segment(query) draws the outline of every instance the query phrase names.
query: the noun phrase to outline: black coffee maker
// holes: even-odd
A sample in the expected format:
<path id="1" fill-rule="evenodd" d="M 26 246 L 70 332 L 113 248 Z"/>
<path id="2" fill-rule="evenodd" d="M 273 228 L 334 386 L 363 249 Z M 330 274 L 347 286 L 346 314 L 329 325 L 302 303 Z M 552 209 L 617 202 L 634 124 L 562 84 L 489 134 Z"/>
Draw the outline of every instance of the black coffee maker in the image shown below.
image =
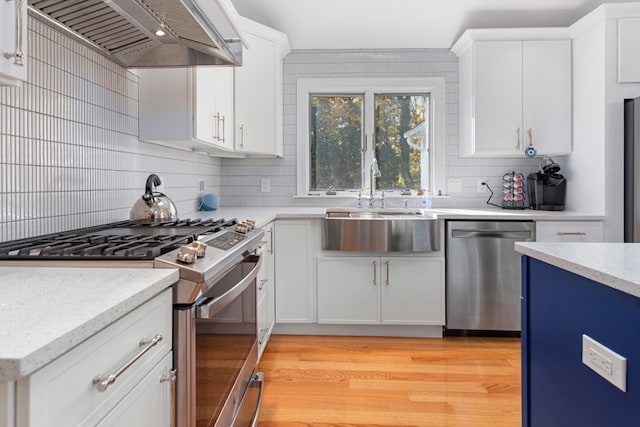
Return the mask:
<path id="1" fill-rule="evenodd" d="M 530 208 L 537 210 L 562 211 L 565 209 L 566 185 L 566 180 L 559 172 L 561 167 L 550 158 L 545 157 L 538 173 L 530 173 L 527 178 L 527 185 Z"/>

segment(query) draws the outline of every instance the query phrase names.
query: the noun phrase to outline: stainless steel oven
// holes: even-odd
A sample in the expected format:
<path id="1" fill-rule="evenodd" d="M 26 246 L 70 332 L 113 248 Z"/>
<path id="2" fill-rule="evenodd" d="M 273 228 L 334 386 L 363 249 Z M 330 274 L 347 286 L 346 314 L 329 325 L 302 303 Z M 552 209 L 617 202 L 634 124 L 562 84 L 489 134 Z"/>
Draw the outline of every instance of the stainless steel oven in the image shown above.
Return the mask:
<path id="1" fill-rule="evenodd" d="M 221 426 L 250 426 L 256 424 L 262 393 L 262 375 L 255 372 L 258 356 L 256 306 L 256 276 L 261 264 L 261 257 L 247 253 L 239 262 L 234 265 L 190 306 L 175 305 L 174 314 L 174 350 L 177 373 L 177 427 L 194 426 L 200 427 Z"/>
<path id="2" fill-rule="evenodd" d="M 173 345 L 175 377 L 175 426 L 180 427 L 219 426 L 252 426 L 257 420 L 262 390 L 262 375 L 256 372 L 257 358 L 256 277 L 262 263 L 256 252 L 265 231 L 254 227 L 254 221 L 185 219 L 167 223 L 143 224 L 126 221 L 13 241 L 0 243 L 0 265 L 18 265 L 100 267 L 177 268 L 181 277 L 173 287 L 174 329 Z"/>

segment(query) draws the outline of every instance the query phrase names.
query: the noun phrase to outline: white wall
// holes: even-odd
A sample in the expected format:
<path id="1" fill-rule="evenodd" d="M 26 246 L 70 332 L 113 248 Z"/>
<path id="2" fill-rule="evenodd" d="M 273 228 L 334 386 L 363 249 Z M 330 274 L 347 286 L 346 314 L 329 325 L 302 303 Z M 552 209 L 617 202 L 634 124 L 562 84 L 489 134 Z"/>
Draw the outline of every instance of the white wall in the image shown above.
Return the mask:
<path id="1" fill-rule="evenodd" d="M 29 78 L 21 87 L 0 87 L 0 241 L 4 241 L 128 219 L 130 207 L 144 191 L 145 180 L 149 173 L 156 173 L 164 178 L 165 192 L 176 204 L 181 218 L 197 209 L 199 179 L 204 179 L 207 192 L 220 192 L 220 160 L 138 142 L 137 77 L 126 70 L 36 20 L 29 19 Z"/>
<path id="2" fill-rule="evenodd" d="M 515 170 L 526 174 L 538 169 L 538 160 L 520 159 L 464 159 L 458 157 L 458 58 L 447 49 L 376 49 L 367 50 L 294 50 L 284 60 L 284 159 L 224 159 L 222 164 L 223 174 L 223 191 L 221 204 L 238 206 L 311 206 L 344 203 L 344 200 L 321 198 L 294 199 L 297 181 L 296 172 L 297 135 L 296 120 L 296 81 L 300 78 L 407 77 L 444 77 L 446 82 L 446 141 L 442 141 L 446 146 L 446 177 L 462 179 L 462 192 L 451 194 L 450 198 L 434 200 L 434 206 L 464 208 L 485 207 L 488 194 L 477 194 L 476 189 L 477 177 L 487 178 L 491 187 L 499 193 L 503 174 Z M 271 179 L 271 193 L 260 193 L 260 178 Z M 554 159 L 564 167 L 564 158 Z M 499 197 L 493 200 L 499 204 Z"/>

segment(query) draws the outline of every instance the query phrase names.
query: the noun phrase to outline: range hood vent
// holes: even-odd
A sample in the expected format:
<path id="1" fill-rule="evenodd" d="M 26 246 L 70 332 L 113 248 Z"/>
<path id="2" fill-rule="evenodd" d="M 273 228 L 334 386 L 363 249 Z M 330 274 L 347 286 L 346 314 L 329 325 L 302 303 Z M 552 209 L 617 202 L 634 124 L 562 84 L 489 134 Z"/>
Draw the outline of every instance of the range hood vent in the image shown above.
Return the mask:
<path id="1" fill-rule="evenodd" d="M 235 26 L 231 15 L 236 11 L 228 0 L 28 0 L 30 16 L 64 31 L 91 48 L 126 67 L 172 67 L 202 65 L 242 65 L 242 41 L 239 30 Z"/>

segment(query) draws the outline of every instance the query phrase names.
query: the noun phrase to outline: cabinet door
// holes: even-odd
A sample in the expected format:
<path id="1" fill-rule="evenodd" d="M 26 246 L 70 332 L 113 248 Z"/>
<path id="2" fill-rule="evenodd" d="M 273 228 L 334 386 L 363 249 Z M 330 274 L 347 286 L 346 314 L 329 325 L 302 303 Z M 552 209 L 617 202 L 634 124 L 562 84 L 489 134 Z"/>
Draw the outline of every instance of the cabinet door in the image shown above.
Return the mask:
<path id="1" fill-rule="evenodd" d="M 277 110 L 283 106 L 277 106 L 276 82 L 283 77 L 276 74 L 276 48 L 275 43 L 262 36 L 248 32 L 243 32 L 249 47 L 243 51 L 243 65 L 235 69 L 235 94 L 236 98 L 235 113 L 235 151 L 251 153 L 279 154 L 276 148 L 277 121 Z"/>
<path id="2" fill-rule="evenodd" d="M 523 41 L 523 147 L 528 146 L 530 128 L 533 146 L 539 154 L 553 155 L 570 154 L 572 147 L 572 125 L 571 40 L 553 40 L 549 41 Z"/>
<path id="3" fill-rule="evenodd" d="M 314 220 L 277 220 L 275 226 L 275 267 L 276 323 L 316 323 L 316 276 L 315 255 L 319 249 L 318 226 Z"/>
<path id="4" fill-rule="evenodd" d="M 28 43 L 27 36 L 27 0 L 4 0 L 0 4 L 0 85 L 16 85 L 27 79 L 27 47 Z"/>
<path id="5" fill-rule="evenodd" d="M 172 382 L 171 377 L 172 363 L 172 352 L 169 352 L 126 396 L 110 413 L 96 425 L 100 427 L 117 426 L 141 426 L 170 427 L 173 414 L 171 410 L 173 397 L 171 392 Z"/>
<path id="6" fill-rule="evenodd" d="M 194 126 L 196 130 L 196 139 L 201 140 L 227 150 L 233 150 L 233 89 L 234 80 L 232 68 L 218 67 L 194 67 L 194 87 L 193 85 L 195 103 L 194 112 Z"/>
<path id="7" fill-rule="evenodd" d="M 136 70 L 139 77 L 139 140 L 157 143 L 162 145 L 201 152 L 226 153 L 233 149 L 232 113 L 233 93 L 233 70 L 204 67 L 145 69 Z"/>
<path id="8" fill-rule="evenodd" d="M 195 130 L 194 135 L 195 139 L 201 140 L 213 145 L 217 143 L 218 133 L 218 123 L 216 113 L 215 95 L 216 83 L 216 70 L 212 67 L 194 67 L 192 71 L 193 75 L 193 101 L 194 105 L 193 124 Z"/>
<path id="9" fill-rule="evenodd" d="M 382 324 L 411 325 L 444 325 L 444 259 L 440 258 L 431 259 L 419 258 L 382 258 L 381 265 L 382 271 L 381 284 L 382 296 Z"/>
<path id="10" fill-rule="evenodd" d="M 620 18 L 618 22 L 618 83 L 636 83 L 640 82 L 640 55 L 638 55 L 638 45 L 640 45 L 640 18 Z"/>
<path id="11" fill-rule="evenodd" d="M 383 283 L 380 273 L 380 259 L 376 257 L 319 257 L 318 262 L 318 323 L 355 324 L 380 324 L 380 289 Z"/>
<path id="12" fill-rule="evenodd" d="M 522 41 L 482 41 L 474 44 L 474 84 L 473 84 L 475 100 L 472 114 L 474 119 L 475 128 L 472 135 L 473 141 L 473 154 L 483 156 L 523 156 L 522 130 Z"/>

